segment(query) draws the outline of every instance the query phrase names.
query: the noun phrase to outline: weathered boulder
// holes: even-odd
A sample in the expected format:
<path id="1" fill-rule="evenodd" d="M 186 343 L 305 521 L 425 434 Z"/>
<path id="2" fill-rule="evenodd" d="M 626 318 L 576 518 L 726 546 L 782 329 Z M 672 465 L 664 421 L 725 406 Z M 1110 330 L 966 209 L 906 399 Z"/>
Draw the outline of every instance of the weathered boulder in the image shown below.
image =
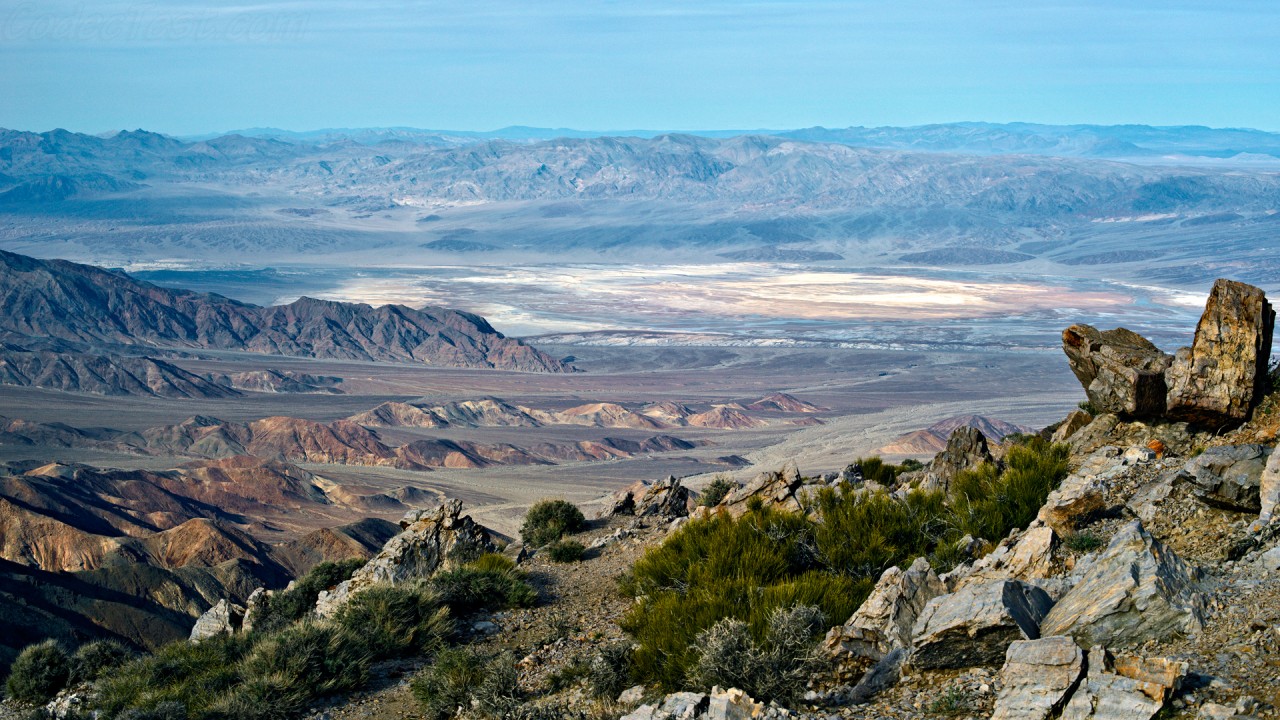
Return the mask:
<path id="1" fill-rule="evenodd" d="M 403 532 L 389 540 L 380 552 L 354 573 L 351 578 L 332 589 L 320 593 L 316 611 L 320 617 L 331 617 L 354 595 L 375 584 L 387 583 L 393 584 L 430 577 L 440 570 L 456 566 L 480 554 L 497 550 L 489 531 L 462 514 L 462 502 L 451 500 L 433 509 L 412 511 L 401 523 Z"/>
<path id="2" fill-rule="evenodd" d="M 1101 332 L 1092 326 L 1079 324 L 1068 328 L 1062 332 L 1063 347 L 1072 371 L 1085 389 L 1090 402 L 1098 412 L 1135 417 L 1159 417 L 1164 414 L 1167 390 L 1165 382 L 1165 372 L 1173 359 L 1140 335 L 1123 328 Z"/>
<path id="3" fill-rule="evenodd" d="M 1261 477 L 1271 454 L 1271 449 L 1257 444 L 1210 447 L 1189 462 L 1176 474 L 1175 479 L 1189 482 L 1196 497 L 1207 504 L 1225 509 L 1242 512 L 1257 512 L 1261 511 L 1260 498 Z"/>
<path id="4" fill-rule="evenodd" d="M 730 493 L 721 501 L 720 506 L 726 508 L 730 514 L 736 517 L 746 512 L 748 504 L 753 497 L 758 497 L 767 505 L 791 511 L 803 510 L 806 483 L 794 463 L 787 463 L 780 472 L 762 472 L 751 481 Z"/>
<path id="5" fill-rule="evenodd" d="M 1056 443 L 1060 443 L 1065 442 L 1078 431 L 1089 425 L 1093 421 L 1094 417 L 1089 413 L 1082 410 L 1078 410 L 1070 412 L 1067 417 L 1054 431 L 1051 437 L 1051 442 Z"/>
<path id="6" fill-rule="evenodd" d="M 1095 647 L 1087 653 L 1088 672 L 1085 679 L 1071 696 L 1060 716 L 1061 720 L 1148 720 L 1157 714 L 1180 685 L 1188 670 L 1188 663 L 1162 658 L 1143 658 L 1133 655 L 1113 656 L 1101 647 Z"/>
<path id="7" fill-rule="evenodd" d="M 1203 599 L 1199 591 L 1200 573 L 1147 533 L 1138 520 L 1121 528 L 1106 548 L 1083 571 L 1080 580 L 1051 610 L 1039 626 L 1044 635 L 1070 635 L 1083 644 L 1124 645 L 1163 640 L 1173 635 L 1196 632 L 1203 627 Z"/>
<path id="8" fill-rule="evenodd" d="M 196 642 L 223 634 L 233 634 L 240 628 L 244 614 L 244 608 L 231 603 L 224 598 L 210 608 L 198 618 L 189 636 L 190 642 Z"/>
<path id="9" fill-rule="evenodd" d="M 969 585 L 999 580 L 1012 579 L 1033 582 L 1055 576 L 1054 553 L 1059 544 L 1057 536 L 1053 529 L 1037 520 L 1024 532 L 1013 532 L 993 550 L 968 567 L 958 568 L 947 576 L 946 581 L 953 591 Z"/>
<path id="10" fill-rule="evenodd" d="M 1113 446 L 1106 446 L 1092 453 L 1084 460 L 1079 469 L 1064 479 L 1056 490 L 1050 493 L 1038 514 L 1038 519 L 1059 533 L 1066 534 L 1100 516 L 1112 511 L 1113 507 L 1108 497 L 1108 480 L 1122 472 L 1126 465 L 1122 450 Z"/>
<path id="11" fill-rule="evenodd" d="M 905 572 L 897 567 L 888 568 L 881 576 L 872 592 L 845 625 L 833 628 L 824 640 L 824 649 L 838 664 L 864 669 L 897 649 L 911 647 L 912 630 L 919 615 L 929 601 L 947 592 L 947 588 L 934 572 L 925 558 L 918 558 Z"/>
<path id="12" fill-rule="evenodd" d="M 1008 648 L 1000 675 L 1001 685 L 991 720 L 1044 720 L 1059 713 L 1065 705 L 1084 672 L 1084 652 L 1069 636 L 1054 636 L 1031 640 L 1014 641 Z"/>
<path id="13" fill-rule="evenodd" d="M 955 429 L 949 437 L 946 449 L 935 457 L 926 470 L 921 488 L 927 490 L 946 489 L 959 472 L 975 468 L 986 462 L 996 463 L 996 461 L 990 450 L 987 438 L 976 428 L 969 426 L 963 426 Z"/>
<path id="14" fill-rule="evenodd" d="M 668 518 L 683 517 L 688 514 L 691 503 L 691 496 L 689 491 L 676 476 L 669 476 L 664 480 L 653 482 L 639 481 L 609 497 L 601 516 L 629 515 Z"/>
<path id="15" fill-rule="evenodd" d="M 709 696 L 706 720 L 750 720 L 764 715 L 766 708 L 764 704 L 756 701 L 745 692 L 735 688 L 724 690 L 715 688 Z"/>
<path id="16" fill-rule="evenodd" d="M 1040 637 L 1040 623 L 1053 605 L 1051 598 L 1042 590 L 1030 584 L 1014 580 L 1000 580 L 963 588 L 953 593 L 936 597 L 927 604 L 917 620 L 913 630 L 911 665 L 919 669 L 958 668 L 998 663 L 1004 657 L 1009 644 L 1019 639 L 1036 639 Z"/>
<path id="17" fill-rule="evenodd" d="M 1261 289 L 1244 283 L 1220 279 L 1215 282 L 1202 316 L 1197 326 L 1192 346 L 1178 350 L 1168 372 L 1167 416 L 1213 428 L 1238 425 L 1246 420 L 1264 392 L 1276 313 Z"/>

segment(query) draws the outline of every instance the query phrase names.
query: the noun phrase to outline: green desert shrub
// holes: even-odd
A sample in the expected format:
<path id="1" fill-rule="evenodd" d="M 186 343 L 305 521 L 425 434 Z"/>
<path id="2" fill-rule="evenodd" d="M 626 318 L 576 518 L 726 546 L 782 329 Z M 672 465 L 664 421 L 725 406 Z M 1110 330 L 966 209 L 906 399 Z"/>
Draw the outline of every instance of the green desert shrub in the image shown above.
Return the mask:
<path id="1" fill-rule="evenodd" d="M 567 534 L 572 534 L 580 531 L 586 526 L 586 520 L 580 509 L 566 500 L 542 500 L 532 506 L 526 515 L 520 533 L 525 544 L 536 548 L 558 540 Z"/>
<path id="2" fill-rule="evenodd" d="M 1069 451 L 1065 445 L 1053 445 L 1036 436 L 1024 444 L 1012 446 L 1005 457 L 1005 469 L 1000 473 L 989 462 L 973 470 L 960 472 L 950 486 L 953 521 L 958 532 L 993 541 L 1001 540 L 1012 528 L 1026 528 L 1035 517 L 1049 494 L 1067 476 Z"/>
<path id="3" fill-rule="evenodd" d="M 94 708 L 101 717 L 115 718 L 126 712 L 146 720 L 167 708 L 181 706 L 189 719 L 274 720 L 296 715 L 316 698 L 357 688 L 365 683 L 371 658 L 367 641 L 338 623 L 302 621 L 268 634 L 220 635 L 197 643 L 177 642 L 127 663 L 97 682 L 98 697 Z"/>
<path id="4" fill-rule="evenodd" d="M 328 590 L 348 579 L 365 564 L 364 560 L 353 558 L 341 561 L 319 563 L 294 583 L 292 588 L 271 594 L 262 613 L 255 621 L 255 632 L 270 633 L 308 616 L 315 608 L 320 592 Z"/>
<path id="5" fill-rule="evenodd" d="M 415 677 L 411 684 L 411 691 L 421 705 L 427 720 L 446 720 L 454 717 L 461 708 L 467 717 L 502 719 L 511 714 L 521 704 L 515 656 L 509 653 L 489 655 L 471 647 L 445 649 L 436 657 L 434 662 Z"/>
<path id="6" fill-rule="evenodd" d="M 241 675 L 246 680 L 236 692 L 276 693 L 281 704 L 300 703 L 312 698 L 355 689 L 365 682 L 370 659 L 365 639 L 339 624 L 306 621 L 296 624 L 258 642 L 241 662 Z M 253 682 L 261 678 L 272 678 L 272 687 L 255 687 Z"/>
<path id="7" fill-rule="evenodd" d="M 562 563 L 578 562 L 583 559 L 587 548 L 581 543 L 571 540 L 558 540 L 544 547 L 550 559 L 555 562 Z"/>
<path id="8" fill-rule="evenodd" d="M 719 504 L 728 494 L 737 489 L 738 485 L 726 477 L 718 474 L 705 488 L 699 501 L 699 504 L 706 507 L 713 507 Z"/>
<path id="9" fill-rule="evenodd" d="M 25 703 L 45 703 L 66 686 L 70 677 L 71 663 L 66 653 L 55 640 L 50 639 L 24 648 L 14 661 L 5 685 L 7 696 Z"/>
<path id="10" fill-rule="evenodd" d="M 636 564 L 622 585 L 625 591 L 646 598 L 624 618 L 623 625 L 639 646 L 634 655 L 636 677 L 674 691 L 687 683 L 697 661 L 696 636 L 725 617 L 743 621 L 756 640 L 762 640 L 774 610 L 799 605 L 819 607 L 828 617 L 848 618 L 874 584 L 823 568 L 815 542 L 813 521 L 799 514 L 762 507 L 736 519 L 722 513 L 687 523 L 661 546 L 648 551 Z"/>
<path id="11" fill-rule="evenodd" d="M 1073 552 L 1080 553 L 1087 553 L 1099 549 L 1103 544 L 1103 538 L 1095 533 L 1084 531 L 1069 534 L 1063 538 L 1063 542 L 1066 547 Z"/>
<path id="12" fill-rule="evenodd" d="M 481 610 L 493 610 L 516 607 L 530 607 L 537 601 L 537 591 L 527 582 L 525 574 L 509 559 L 494 552 L 480 556 L 477 560 L 457 568 L 438 573 L 430 581 L 431 588 L 437 593 L 439 600 L 457 614 L 465 614 Z"/>
<path id="13" fill-rule="evenodd" d="M 449 635 L 452 626 L 448 607 L 442 603 L 438 595 L 425 582 L 395 585 L 386 584 L 370 587 L 355 595 L 339 612 L 335 618 L 336 623 L 362 642 L 368 654 L 375 660 L 432 651 Z"/>
<path id="14" fill-rule="evenodd" d="M 748 502 L 748 512 L 736 520 L 724 512 L 688 522 L 661 545 L 648 551 L 618 583 L 622 593 L 643 599 L 625 617 L 622 625 L 638 645 L 634 655 L 636 679 L 676 691 L 697 676 L 699 635 L 726 618 L 740 621 L 756 647 L 768 647 L 767 628 L 775 611 L 801 606 L 815 607 L 834 622 L 845 619 L 863 602 L 883 570 L 925 557 L 942 572 L 967 558 L 958 544 L 965 534 L 994 541 L 1029 523 L 1050 492 L 1066 474 L 1066 449 L 1035 437 L 1009 450 L 1004 471 L 988 465 L 962 475 L 952 484 L 952 495 L 915 490 L 900 498 L 883 491 L 823 488 L 814 497 L 809 515 L 767 508 L 758 497 Z M 881 478 L 898 470 L 863 459 L 863 470 Z"/>
<path id="15" fill-rule="evenodd" d="M 180 641 L 164 646 L 152 653 L 126 663 L 116 672 L 99 680 L 97 686 L 99 697 L 95 707 L 103 717 L 114 717 L 129 709 L 144 713 L 154 712 L 163 703 L 181 703 L 192 717 L 201 717 L 227 692 L 242 681 L 238 666 L 251 645 L 246 637 L 223 634 L 195 643 Z"/>
<path id="16" fill-rule="evenodd" d="M 790 608 L 776 608 L 771 614 L 762 639 L 757 640 L 743 621 L 732 618 L 723 619 L 697 636 L 698 655 L 693 677 L 699 687 L 706 689 L 716 686 L 741 688 L 759 700 L 787 703 L 794 700 L 804 691 L 808 679 L 820 664 L 816 650 L 816 636 L 826 629 L 826 618 L 818 608 L 809 606 L 797 606 Z"/>
<path id="17" fill-rule="evenodd" d="M 75 684 L 94 681 L 108 672 L 117 668 L 132 659 L 136 655 L 133 651 L 118 641 L 107 639 L 90 642 L 80 647 L 70 658 L 70 683 Z"/>

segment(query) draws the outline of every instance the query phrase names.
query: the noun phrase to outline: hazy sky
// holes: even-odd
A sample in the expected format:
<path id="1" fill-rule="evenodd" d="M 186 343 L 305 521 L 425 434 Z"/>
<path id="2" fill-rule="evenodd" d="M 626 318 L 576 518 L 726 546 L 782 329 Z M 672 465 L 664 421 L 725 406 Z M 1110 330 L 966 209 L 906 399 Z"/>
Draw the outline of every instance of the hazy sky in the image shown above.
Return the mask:
<path id="1" fill-rule="evenodd" d="M 112 0 L 0 0 L 0 126 L 37 131 L 60 127 L 89 132 L 138 127 L 181 135 L 259 126 L 289 128 L 396 126 L 480 130 L 515 124 L 590 129 L 701 129 L 913 124 L 962 120 L 1176 124 L 1280 128 L 1280 5 L 1274 1 L 1102 0 L 903 0 L 896 2 L 610 0 L 468 0 L 464 2 L 392 2 L 385 0 L 116 2 Z"/>

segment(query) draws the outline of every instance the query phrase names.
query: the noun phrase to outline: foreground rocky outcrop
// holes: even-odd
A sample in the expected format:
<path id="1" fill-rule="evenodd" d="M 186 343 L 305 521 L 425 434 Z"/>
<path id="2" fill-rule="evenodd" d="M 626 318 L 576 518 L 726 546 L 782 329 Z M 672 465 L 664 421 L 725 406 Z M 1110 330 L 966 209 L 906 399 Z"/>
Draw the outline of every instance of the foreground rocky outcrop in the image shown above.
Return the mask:
<path id="1" fill-rule="evenodd" d="M 381 583 L 395 584 L 430 577 L 438 571 L 456 566 L 485 552 L 495 551 L 497 546 L 489 531 L 462 513 L 462 502 L 452 499 L 433 510 L 412 512 L 401 521 L 402 532 L 391 540 L 348 580 L 320 594 L 315 613 L 321 617 L 332 617 L 354 596 L 371 586 Z"/>
<path id="2" fill-rule="evenodd" d="M 1205 310 L 1197 326 L 1192 346 L 1178 350 L 1167 374 L 1167 415 L 1174 420 L 1182 420 L 1212 427 L 1219 427 L 1242 423 L 1261 399 L 1265 391 L 1267 367 L 1271 352 L 1276 313 L 1260 288 L 1220 278 L 1214 285 Z"/>
<path id="3" fill-rule="evenodd" d="M 1103 332 L 1087 325 L 1074 325 L 1063 332 L 1063 347 L 1075 376 L 1083 384 L 1094 411 L 1141 419 L 1164 419 L 1216 429 L 1237 426 L 1245 421 L 1264 395 L 1276 313 L 1260 288 L 1222 278 L 1215 283 L 1195 333 L 1193 344 L 1169 356 L 1138 334 L 1123 328 Z"/>

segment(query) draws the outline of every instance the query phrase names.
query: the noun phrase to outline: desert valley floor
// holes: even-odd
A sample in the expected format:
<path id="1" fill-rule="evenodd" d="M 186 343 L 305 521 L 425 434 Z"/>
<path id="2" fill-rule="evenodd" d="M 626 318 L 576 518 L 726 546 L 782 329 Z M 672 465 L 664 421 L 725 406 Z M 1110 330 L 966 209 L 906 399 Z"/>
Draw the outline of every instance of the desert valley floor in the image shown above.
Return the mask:
<path id="1" fill-rule="evenodd" d="M 733 429 L 678 427 L 663 432 L 704 444 L 691 450 L 647 454 L 621 460 L 420 471 L 366 466 L 304 465 L 308 470 L 339 484 L 375 489 L 416 487 L 463 499 L 483 522 L 512 533 L 525 506 L 542 497 L 561 496 L 583 503 L 640 479 L 733 472 L 749 475 L 794 459 L 806 473 L 837 470 L 902 435 L 954 415 L 979 414 L 1029 426 L 1041 426 L 1059 418 L 1079 400 L 1079 387 L 1054 351 L 940 353 L 838 349 L 789 349 L 718 347 L 561 347 L 540 345 L 553 356 L 572 356 L 581 373 L 553 374 L 444 369 L 386 363 L 305 360 L 243 353 L 202 352 L 174 362 L 196 373 L 235 373 L 268 367 L 343 378 L 341 395 L 253 393 L 230 399 L 182 399 L 104 396 L 12 387 L 0 390 L 0 416 L 37 422 L 138 431 L 202 415 L 239 422 L 284 415 L 326 422 L 364 412 L 386 401 L 443 402 L 495 397 L 514 404 L 554 410 L 607 401 L 631 407 L 666 401 L 706 405 L 750 402 L 780 390 L 825 409 L 807 414 L 766 413 L 763 427 Z M 522 444 L 534 442 L 653 436 L 652 430 L 553 425 L 543 427 L 385 428 L 380 433 L 398 441 L 425 436 L 458 440 Z M 0 459 L 84 462 L 95 466 L 163 469 L 183 461 L 170 456 L 143 456 L 92 449 L 0 444 Z M 716 460 L 736 455 L 752 465 L 742 470 Z"/>

